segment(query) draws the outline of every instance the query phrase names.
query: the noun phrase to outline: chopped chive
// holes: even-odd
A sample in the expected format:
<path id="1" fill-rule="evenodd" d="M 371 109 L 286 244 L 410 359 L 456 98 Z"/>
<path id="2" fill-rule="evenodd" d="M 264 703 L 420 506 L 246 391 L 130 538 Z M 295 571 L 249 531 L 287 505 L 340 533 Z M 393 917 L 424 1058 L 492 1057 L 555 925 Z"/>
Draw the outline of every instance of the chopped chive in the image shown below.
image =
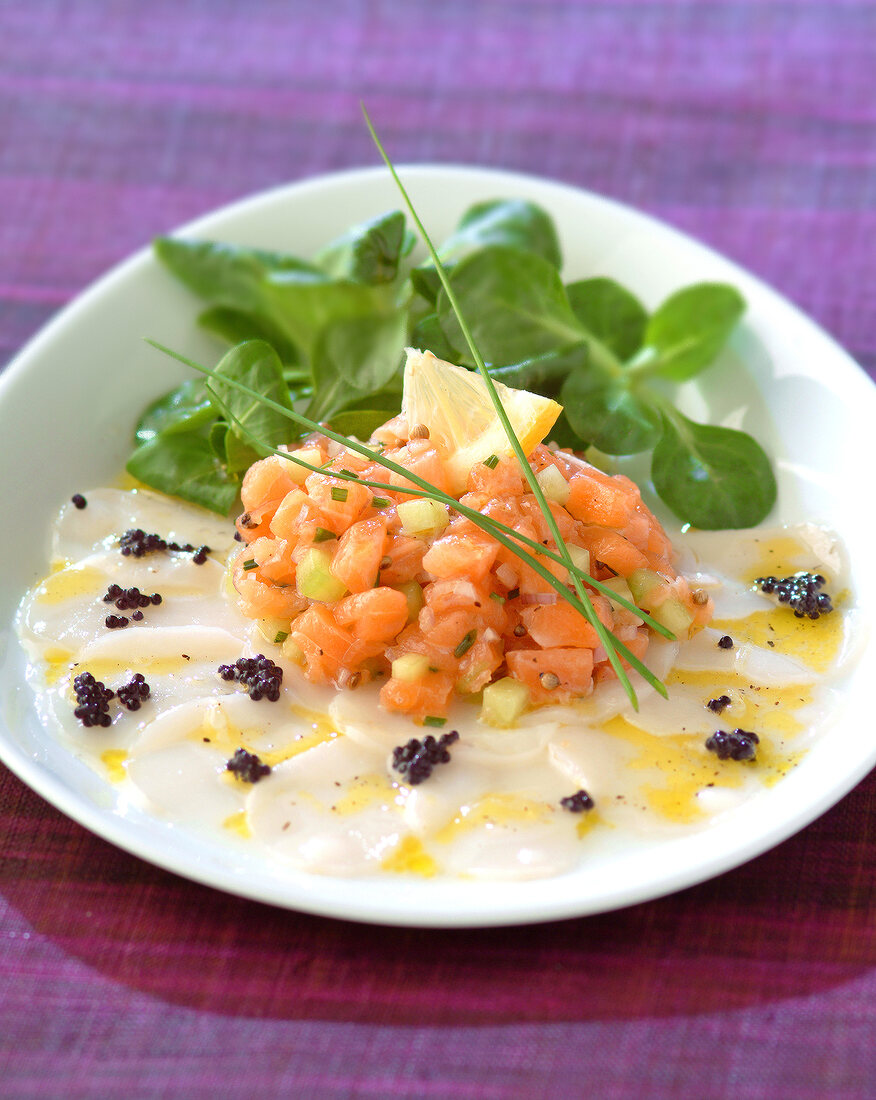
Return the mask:
<path id="1" fill-rule="evenodd" d="M 493 454 L 486 458 L 483 462 L 484 465 L 492 469 L 495 469 L 499 462 L 498 455 Z"/>
<path id="2" fill-rule="evenodd" d="M 274 638 L 274 644 L 282 644 L 288 637 L 289 632 L 280 630 L 276 634 Z"/>
<path id="3" fill-rule="evenodd" d="M 388 507 L 392 502 L 387 498 L 374 496 L 372 499 L 372 506 L 376 508 L 381 508 Z"/>
<path id="4" fill-rule="evenodd" d="M 396 186 L 429 253 L 449 304 L 453 312 L 512 450 L 517 458 L 524 477 L 535 497 L 557 549 L 562 562 L 570 572 L 575 600 L 569 600 L 593 626 L 606 652 L 607 658 L 634 708 L 638 711 L 638 699 L 623 664 L 621 656 L 626 648 L 601 622 L 579 574 L 575 569 L 570 553 L 546 498 L 511 422 L 460 305 L 443 263 L 393 164 L 379 139 L 366 109 L 362 106 L 364 119 L 377 149 L 385 163 Z M 645 666 L 638 660 L 633 666 L 641 671 Z M 651 674 L 651 682 L 657 678 Z"/>
<path id="5" fill-rule="evenodd" d="M 513 600 L 518 598 L 520 594 L 520 587 L 509 590 L 507 597 L 508 600 Z"/>
<path id="6" fill-rule="evenodd" d="M 359 476 L 357 473 L 346 468 L 342 468 L 341 472 L 345 474 L 354 479 L 358 480 Z"/>
<path id="7" fill-rule="evenodd" d="M 446 724 L 446 718 L 435 716 L 426 716 L 423 720 L 423 725 L 425 726 L 439 728 Z"/>
<path id="8" fill-rule="evenodd" d="M 336 534 L 322 527 L 318 526 L 315 530 L 313 538 L 313 543 L 318 543 L 337 538 Z"/>
<path id="9" fill-rule="evenodd" d="M 455 648 L 453 652 L 456 658 L 461 658 L 472 646 L 476 639 L 477 633 L 476 629 L 472 629 L 465 635 Z"/>
<path id="10" fill-rule="evenodd" d="M 496 592 L 491 592 L 489 595 L 491 599 L 496 601 L 502 603 L 506 602 L 506 598 L 498 593 Z"/>
<path id="11" fill-rule="evenodd" d="M 244 571 L 249 571 L 257 568 L 257 563 L 255 559 L 249 559 L 244 562 L 242 567 Z"/>
<path id="12" fill-rule="evenodd" d="M 331 489 L 331 500 L 338 502 L 344 502 L 347 500 L 349 491 L 345 488 L 334 486 Z"/>
<path id="13" fill-rule="evenodd" d="M 539 554 L 564 565 L 573 576 L 610 597 L 645 620 L 650 628 L 668 638 L 674 639 L 675 635 L 652 617 L 588 574 L 567 563 L 560 555 L 515 530 L 475 510 L 463 505 L 409 469 L 400 466 L 389 459 L 381 457 L 377 460 L 383 467 L 406 478 L 414 485 L 389 485 L 368 480 L 360 483 L 375 489 L 391 490 L 418 495 L 422 493 L 455 509 L 533 568 L 556 592 L 590 622 L 590 610 L 524 547 L 530 547 Z M 336 442 L 356 452 L 365 453 L 368 449 L 356 441 L 339 435 L 278 403 L 233 378 L 225 378 L 224 382 L 311 431 L 321 431 Z M 668 697 L 667 688 L 629 648 L 612 635 L 610 641 L 627 663 L 664 697 Z M 215 372 L 151 339 L 146 340 L 156 349 L 210 378 Z M 323 468 L 314 466 L 272 446 L 268 441 L 251 436 L 259 446 L 315 473 L 324 473 Z M 245 436 L 250 433 L 232 412 L 229 417 Z M 636 706 L 635 694 L 630 684 L 628 695 Z M 608 635 L 600 622 L 599 627 Z"/>

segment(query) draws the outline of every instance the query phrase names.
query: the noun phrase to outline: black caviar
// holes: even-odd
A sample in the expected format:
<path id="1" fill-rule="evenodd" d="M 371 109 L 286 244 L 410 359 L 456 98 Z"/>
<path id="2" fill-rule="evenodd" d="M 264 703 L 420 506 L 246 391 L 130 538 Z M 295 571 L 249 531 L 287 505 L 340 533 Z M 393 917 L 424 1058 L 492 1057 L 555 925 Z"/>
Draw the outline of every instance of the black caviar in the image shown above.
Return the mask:
<path id="1" fill-rule="evenodd" d="M 779 602 L 787 604 L 797 618 L 818 619 L 821 615 L 830 613 L 833 609 L 831 598 L 826 592 L 818 591 L 827 583 L 823 575 L 806 572 L 799 572 L 793 575 L 781 578 L 774 576 L 757 577 L 753 583 L 766 594 L 776 596 Z"/>
<path id="2" fill-rule="evenodd" d="M 96 726 L 107 727 L 111 725 L 111 718 L 108 712 L 108 704 L 115 694 L 112 690 L 107 688 L 90 673 L 85 671 L 74 678 L 73 685 L 78 705 L 74 710 L 74 715 L 87 728 Z"/>
<path id="3" fill-rule="evenodd" d="M 240 658 L 232 665 L 220 665 L 217 671 L 224 681 L 238 681 L 246 687 L 251 699 L 256 700 L 265 698 L 273 702 L 279 701 L 283 670 L 262 653 L 250 658 Z"/>
<path id="4" fill-rule="evenodd" d="M 235 777 L 244 782 L 255 783 L 269 775 L 272 770 L 270 766 L 262 762 L 258 756 L 247 751 L 240 747 L 227 763 L 226 770 L 230 771 Z"/>
<path id="5" fill-rule="evenodd" d="M 156 592 L 151 595 L 141 592 L 140 588 L 134 587 L 124 589 L 117 584 L 113 583 L 108 588 L 103 598 L 103 602 L 114 603 L 116 608 L 123 611 L 140 609 L 161 603 L 162 597 Z"/>
<path id="6" fill-rule="evenodd" d="M 84 509 L 87 505 L 87 499 L 81 494 L 77 493 L 72 496 L 71 500 L 75 507 L 80 510 Z"/>
<path id="7" fill-rule="evenodd" d="M 713 752 L 722 760 L 731 759 L 735 761 L 746 761 L 755 759 L 759 739 L 756 733 L 737 728 L 731 731 L 718 730 L 706 740 L 705 746 L 709 751 Z"/>
<path id="8" fill-rule="evenodd" d="M 130 682 L 118 689 L 117 695 L 120 703 L 130 711 L 137 711 L 141 705 L 150 695 L 150 687 L 141 673 L 135 673 Z"/>
<path id="9" fill-rule="evenodd" d="M 721 713 L 725 708 L 731 704 L 732 700 L 728 695 L 724 694 L 708 701 L 706 705 L 713 713 Z"/>
<path id="10" fill-rule="evenodd" d="M 428 778 L 437 764 L 448 763 L 451 759 L 448 747 L 459 740 L 459 733 L 455 729 L 437 739 L 432 735 L 427 735 L 422 742 L 414 737 L 404 745 L 394 747 L 392 755 L 392 767 L 404 777 L 410 785 L 417 785 Z"/>
<path id="11" fill-rule="evenodd" d="M 108 629 L 116 629 L 126 627 L 129 623 L 128 617 L 111 614 L 105 618 L 105 624 Z"/>
<path id="12" fill-rule="evenodd" d="M 593 809 L 595 804 L 588 792 L 583 789 L 580 789 L 573 794 L 560 800 L 560 806 L 567 811 L 574 813 L 581 813 Z"/>
<path id="13" fill-rule="evenodd" d="M 145 532 L 142 528 L 133 528 L 128 530 L 120 537 L 119 544 L 123 556 L 133 556 L 139 558 L 151 553 L 167 551 L 186 553 L 192 553 L 195 564 L 202 564 L 206 561 L 210 548 L 205 545 L 197 547 L 190 543 L 181 544 L 176 542 L 169 542 L 157 534 Z"/>
<path id="14" fill-rule="evenodd" d="M 723 635 L 718 641 L 717 645 L 724 650 L 733 648 L 734 643 L 732 638 L 728 635 Z"/>

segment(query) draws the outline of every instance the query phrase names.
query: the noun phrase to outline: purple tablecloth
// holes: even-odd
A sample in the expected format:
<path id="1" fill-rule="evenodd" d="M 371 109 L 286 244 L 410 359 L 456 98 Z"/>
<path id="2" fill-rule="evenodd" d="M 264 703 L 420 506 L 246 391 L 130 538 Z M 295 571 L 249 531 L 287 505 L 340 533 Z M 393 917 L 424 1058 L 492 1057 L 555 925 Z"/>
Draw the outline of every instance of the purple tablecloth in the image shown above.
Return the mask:
<path id="1" fill-rule="evenodd" d="M 259 188 L 328 170 L 377 162 L 358 109 L 365 100 L 397 162 L 454 161 L 521 169 L 585 186 L 650 211 L 716 246 L 779 288 L 831 331 L 872 374 L 876 372 L 876 8 L 869 0 L 663 2 L 544 0 L 398 0 L 151 0 L 6 0 L 0 7 L 0 358 L 5 362 L 56 309 L 114 262 L 180 221 Z M 527 1096 L 851 1098 L 876 1095 L 876 781 L 873 776 L 805 832 L 735 872 L 670 898 L 594 918 L 501 931 L 399 931 L 301 916 L 219 894 L 148 866 L 73 825 L 0 766 L 0 1094 L 12 1097 L 174 1096 L 451 1097 L 497 1100 Z"/>

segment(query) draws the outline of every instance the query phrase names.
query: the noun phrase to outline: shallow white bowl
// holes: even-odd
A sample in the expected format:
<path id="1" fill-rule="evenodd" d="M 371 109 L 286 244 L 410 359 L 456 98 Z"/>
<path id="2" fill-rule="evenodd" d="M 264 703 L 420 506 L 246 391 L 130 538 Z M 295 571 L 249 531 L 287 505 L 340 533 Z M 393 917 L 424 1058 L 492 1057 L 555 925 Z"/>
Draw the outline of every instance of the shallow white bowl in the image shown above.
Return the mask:
<path id="1" fill-rule="evenodd" d="M 0 512 L 10 521 L 0 611 L 0 758 L 34 790 L 95 833 L 157 865 L 230 892 L 292 908 L 366 921 L 433 926 L 498 925 L 595 913 L 656 897 L 716 875 L 768 849 L 809 823 L 851 789 L 876 763 L 869 695 L 875 668 L 873 639 L 862 639 L 862 657 L 844 687 L 845 705 L 837 723 L 778 786 L 695 835 L 656 841 L 602 856 L 557 879 L 518 883 L 424 880 L 391 876 L 368 880 L 333 880 L 247 860 L 240 847 L 185 832 L 130 807 L 119 792 L 76 759 L 41 726 L 23 678 L 24 661 L 11 624 L 22 593 L 46 571 L 49 524 L 58 507 L 75 492 L 115 481 L 127 455 L 136 414 L 148 401 L 180 381 L 182 368 L 142 342 L 146 335 L 203 361 L 214 362 L 218 348 L 194 325 L 198 305 L 144 250 L 105 276 L 54 319 L 0 377 Z M 493 197 L 523 197 L 542 204 L 556 218 L 569 279 L 596 273 L 616 277 L 652 306 L 680 285 L 701 280 L 731 281 L 747 298 L 749 312 L 722 365 L 703 377 L 704 391 L 689 383 L 682 397 L 692 415 L 752 431 L 776 459 L 781 487 L 775 521 L 815 520 L 837 529 L 848 547 L 856 603 L 868 623 L 876 606 L 876 571 L 869 568 L 874 542 L 873 510 L 862 506 L 875 455 L 876 387 L 824 332 L 768 287 L 719 255 L 655 220 L 594 194 L 523 175 L 471 168 L 423 166 L 400 171 L 424 222 L 436 241 L 449 233 L 468 204 Z M 339 173 L 267 192 L 208 215 L 180 232 L 308 255 L 351 224 L 402 204 L 385 169 Z"/>

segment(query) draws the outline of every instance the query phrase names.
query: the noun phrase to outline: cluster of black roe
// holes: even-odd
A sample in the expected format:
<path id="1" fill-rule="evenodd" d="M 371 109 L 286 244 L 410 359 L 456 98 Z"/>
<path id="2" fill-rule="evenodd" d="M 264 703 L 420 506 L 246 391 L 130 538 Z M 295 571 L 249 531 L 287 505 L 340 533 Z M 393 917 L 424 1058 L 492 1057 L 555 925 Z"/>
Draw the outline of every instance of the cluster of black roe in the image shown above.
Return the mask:
<path id="1" fill-rule="evenodd" d="M 560 806 L 567 811 L 574 813 L 581 813 L 593 809 L 595 804 L 593 799 L 586 790 L 580 789 L 573 794 L 560 800 Z"/>
<path id="2" fill-rule="evenodd" d="M 262 653 L 250 658 L 240 658 L 232 665 L 220 665 L 217 671 L 224 681 L 237 681 L 246 687 L 251 699 L 256 701 L 265 698 L 270 701 L 275 702 L 279 700 L 283 673 L 282 669 Z"/>
<path id="3" fill-rule="evenodd" d="M 109 727 L 112 721 L 109 712 L 109 704 L 112 699 L 117 697 L 120 704 L 132 711 L 138 710 L 142 704 L 150 695 L 150 688 L 143 675 L 138 673 L 134 674 L 130 682 L 121 686 L 116 693 L 107 687 L 86 670 L 74 678 L 73 685 L 78 705 L 74 710 L 74 715 L 86 727 Z"/>
<path id="4" fill-rule="evenodd" d="M 150 687 L 141 673 L 135 673 L 130 682 L 119 688 L 117 693 L 119 702 L 131 712 L 140 709 L 141 704 L 150 696 Z"/>
<path id="5" fill-rule="evenodd" d="M 757 577 L 754 582 L 765 594 L 775 595 L 780 603 L 785 603 L 793 610 L 796 617 L 816 620 L 822 615 L 834 610 L 829 594 L 818 591 L 827 583 L 823 575 L 806 572 L 799 572 L 793 575 L 781 578 L 774 576 Z"/>
<path id="6" fill-rule="evenodd" d="M 174 542 L 169 542 L 157 534 L 148 533 L 138 527 L 126 531 L 120 538 L 119 542 L 121 553 L 125 556 L 133 556 L 139 558 L 151 553 L 167 551 L 193 554 L 193 560 L 195 564 L 205 564 L 210 548 L 205 545 L 196 548 L 192 543 L 181 544 Z"/>
<path id="7" fill-rule="evenodd" d="M 427 735 L 422 742 L 414 737 L 404 745 L 394 747 L 392 755 L 392 767 L 404 777 L 410 785 L 417 785 L 427 779 L 436 765 L 449 762 L 451 758 L 448 747 L 460 739 L 458 731 L 453 730 L 437 739 L 432 735 Z"/>
<path id="8" fill-rule="evenodd" d="M 109 586 L 102 600 L 107 603 L 113 603 L 118 610 L 129 610 L 133 612 L 131 618 L 136 621 L 140 621 L 144 618 L 142 609 L 151 606 L 156 606 L 162 603 L 162 596 L 158 593 L 146 594 L 136 587 L 125 589 L 114 583 Z M 129 620 L 126 616 L 111 614 L 105 618 L 105 624 L 108 629 L 122 628 L 128 625 Z"/>
<path id="9" fill-rule="evenodd" d="M 114 691 L 107 688 L 90 673 L 85 671 L 74 678 L 73 685 L 78 705 L 74 710 L 74 715 L 87 728 L 96 726 L 107 727 L 112 723 L 108 710 L 109 701 L 115 696 Z"/>
<path id="10" fill-rule="evenodd" d="M 709 751 L 713 752 L 722 760 L 746 761 L 753 760 L 756 755 L 756 747 L 759 742 L 758 734 L 738 728 L 731 731 L 718 730 L 706 740 L 705 746 Z"/>
<path id="11" fill-rule="evenodd" d="M 226 770 L 230 771 L 235 777 L 244 782 L 255 783 L 270 774 L 271 770 L 270 766 L 262 762 L 258 756 L 249 752 L 242 748 L 238 748 L 233 756 L 226 764 Z"/>

